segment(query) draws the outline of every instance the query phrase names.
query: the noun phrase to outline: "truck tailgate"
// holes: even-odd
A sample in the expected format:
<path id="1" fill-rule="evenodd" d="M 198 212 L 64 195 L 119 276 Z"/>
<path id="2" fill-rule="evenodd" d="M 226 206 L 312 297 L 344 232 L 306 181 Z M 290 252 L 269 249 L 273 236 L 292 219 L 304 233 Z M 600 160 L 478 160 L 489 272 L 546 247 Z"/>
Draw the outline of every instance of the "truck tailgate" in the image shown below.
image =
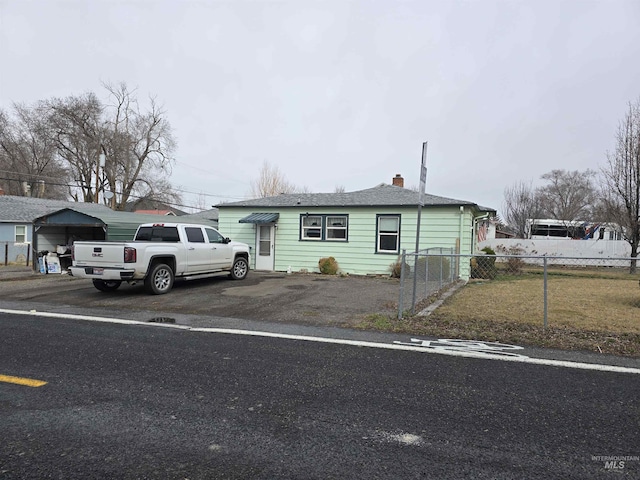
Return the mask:
<path id="1" fill-rule="evenodd" d="M 124 249 L 126 244 L 122 242 L 85 242 L 81 241 L 74 243 L 73 247 L 74 251 L 74 264 L 77 266 L 108 266 L 112 267 L 119 266 L 124 266 Z"/>

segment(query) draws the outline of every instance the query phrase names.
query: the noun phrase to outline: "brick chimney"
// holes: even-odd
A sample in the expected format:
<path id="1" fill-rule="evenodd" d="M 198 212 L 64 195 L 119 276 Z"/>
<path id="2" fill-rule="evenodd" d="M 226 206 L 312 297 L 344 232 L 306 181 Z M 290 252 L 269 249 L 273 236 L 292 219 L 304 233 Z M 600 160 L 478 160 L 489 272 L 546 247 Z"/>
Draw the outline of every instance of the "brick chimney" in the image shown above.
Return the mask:
<path id="1" fill-rule="evenodd" d="M 392 180 L 392 184 L 395 186 L 404 187 L 404 180 L 401 174 L 396 174 L 394 178 Z"/>

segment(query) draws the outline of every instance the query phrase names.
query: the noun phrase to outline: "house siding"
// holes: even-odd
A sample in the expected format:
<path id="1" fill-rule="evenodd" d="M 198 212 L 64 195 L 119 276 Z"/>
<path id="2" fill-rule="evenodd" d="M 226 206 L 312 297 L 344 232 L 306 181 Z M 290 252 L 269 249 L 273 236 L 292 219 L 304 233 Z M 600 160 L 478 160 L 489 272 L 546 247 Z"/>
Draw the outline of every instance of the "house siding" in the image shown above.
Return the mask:
<path id="1" fill-rule="evenodd" d="M 417 207 L 339 207 L 269 208 L 225 207 L 221 205 L 219 209 L 219 228 L 224 235 L 252 246 L 252 268 L 255 268 L 256 229 L 254 224 L 239 223 L 239 220 L 254 212 L 267 213 L 280 213 L 275 234 L 274 271 L 300 271 L 319 272 L 318 261 L 324 257 L 333 256 L 338 263 L 341 272 L 355 275 L 374 274 L 389 274 L 402 251 L 414 252 L 416 243 Z M 420 249 L 439 247 L 455 249 L 459 246 L 461 253 L 470 253 L 472 245 L 473 212 L 468 206 L 461 210 L 457 207 L 422 207 Z M 348 215 L 348 241 L 317 241 L 300 239 L 300 215 Z M 377 219 L 378 215 L 399 215 L 401 219 L 400 226 L 400 254 L 376 252 L 377 230 Z M 468 278 L 468 266 L 461 265 L 460 275 Z"/>
<path id="2" fill-rule="evenodd" d="M 24 263 L 28 256 L 31 263 L 32 255 L 30 251 L 31 245 L 32 233 L 31 224 L 24 222 L 19 222 L 15 223 L 0 223 L 0 261 L 2 264 L 6 263 Z M 22 226 L 26 227 L 26 235 L 27 243 L 15 243 L 16 226 Z"/>

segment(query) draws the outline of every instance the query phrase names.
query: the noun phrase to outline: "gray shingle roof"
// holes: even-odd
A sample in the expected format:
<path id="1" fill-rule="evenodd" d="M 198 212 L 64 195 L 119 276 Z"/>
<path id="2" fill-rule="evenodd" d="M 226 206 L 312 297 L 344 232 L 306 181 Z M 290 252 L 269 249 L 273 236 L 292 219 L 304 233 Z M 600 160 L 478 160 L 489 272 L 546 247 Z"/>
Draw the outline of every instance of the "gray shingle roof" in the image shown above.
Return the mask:
<path id="1" fill-rule="evenodd" d="M 418 192 L 393 185 L 381 184 L 375 187 L 359 191 L 338 193 L 316 193 L 284 194 L 276 196 L 234 202 L 217 205 L 218 208 L 231 207 L 353 207 L 390 206 L 418 206 L 419 196 Z M 423 200 L 425 206 L 478 206 L 474 203 L 466 201 L 425 194 Z"/>
<path id="2" fill-rule="evenodd" d="M 90 215 L 94 215 L 112 211 L 104 205 L 81 202 L 73 202 L 18 196 L 0 195 L 0 222 L 4 222 L 15 223 L 19 222 L 30 223 L 36 218 L 47 215 L 62 209 L 69 208 Z"/>

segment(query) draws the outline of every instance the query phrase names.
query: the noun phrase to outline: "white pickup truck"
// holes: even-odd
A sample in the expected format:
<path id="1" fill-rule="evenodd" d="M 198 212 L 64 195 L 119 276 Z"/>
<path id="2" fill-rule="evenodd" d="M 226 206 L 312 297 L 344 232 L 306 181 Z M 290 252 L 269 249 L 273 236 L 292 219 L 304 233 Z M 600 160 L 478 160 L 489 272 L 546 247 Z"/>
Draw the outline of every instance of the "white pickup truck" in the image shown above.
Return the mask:
<path id="1" fill-rule="evenodd" d="M 101 291 L 112 291 L 117 289 L 123 281 L 131 283 L 143 281 L 148 292 L 154 294 L 163 294 L 170 291 L 176 278 L 192 277 L 227 271 L 232 279 L 241 280 L 248 275 L 250 260 L 250 250 L 247 244 L 231 241 L 210 226 L 177 223 L 140 224 L 132 242 L 91 241 L 77 241 L 72 246 L 72 265 L 69 270 L 71 275 L 75 277 L 92 279 L 95 287 Z"/>

